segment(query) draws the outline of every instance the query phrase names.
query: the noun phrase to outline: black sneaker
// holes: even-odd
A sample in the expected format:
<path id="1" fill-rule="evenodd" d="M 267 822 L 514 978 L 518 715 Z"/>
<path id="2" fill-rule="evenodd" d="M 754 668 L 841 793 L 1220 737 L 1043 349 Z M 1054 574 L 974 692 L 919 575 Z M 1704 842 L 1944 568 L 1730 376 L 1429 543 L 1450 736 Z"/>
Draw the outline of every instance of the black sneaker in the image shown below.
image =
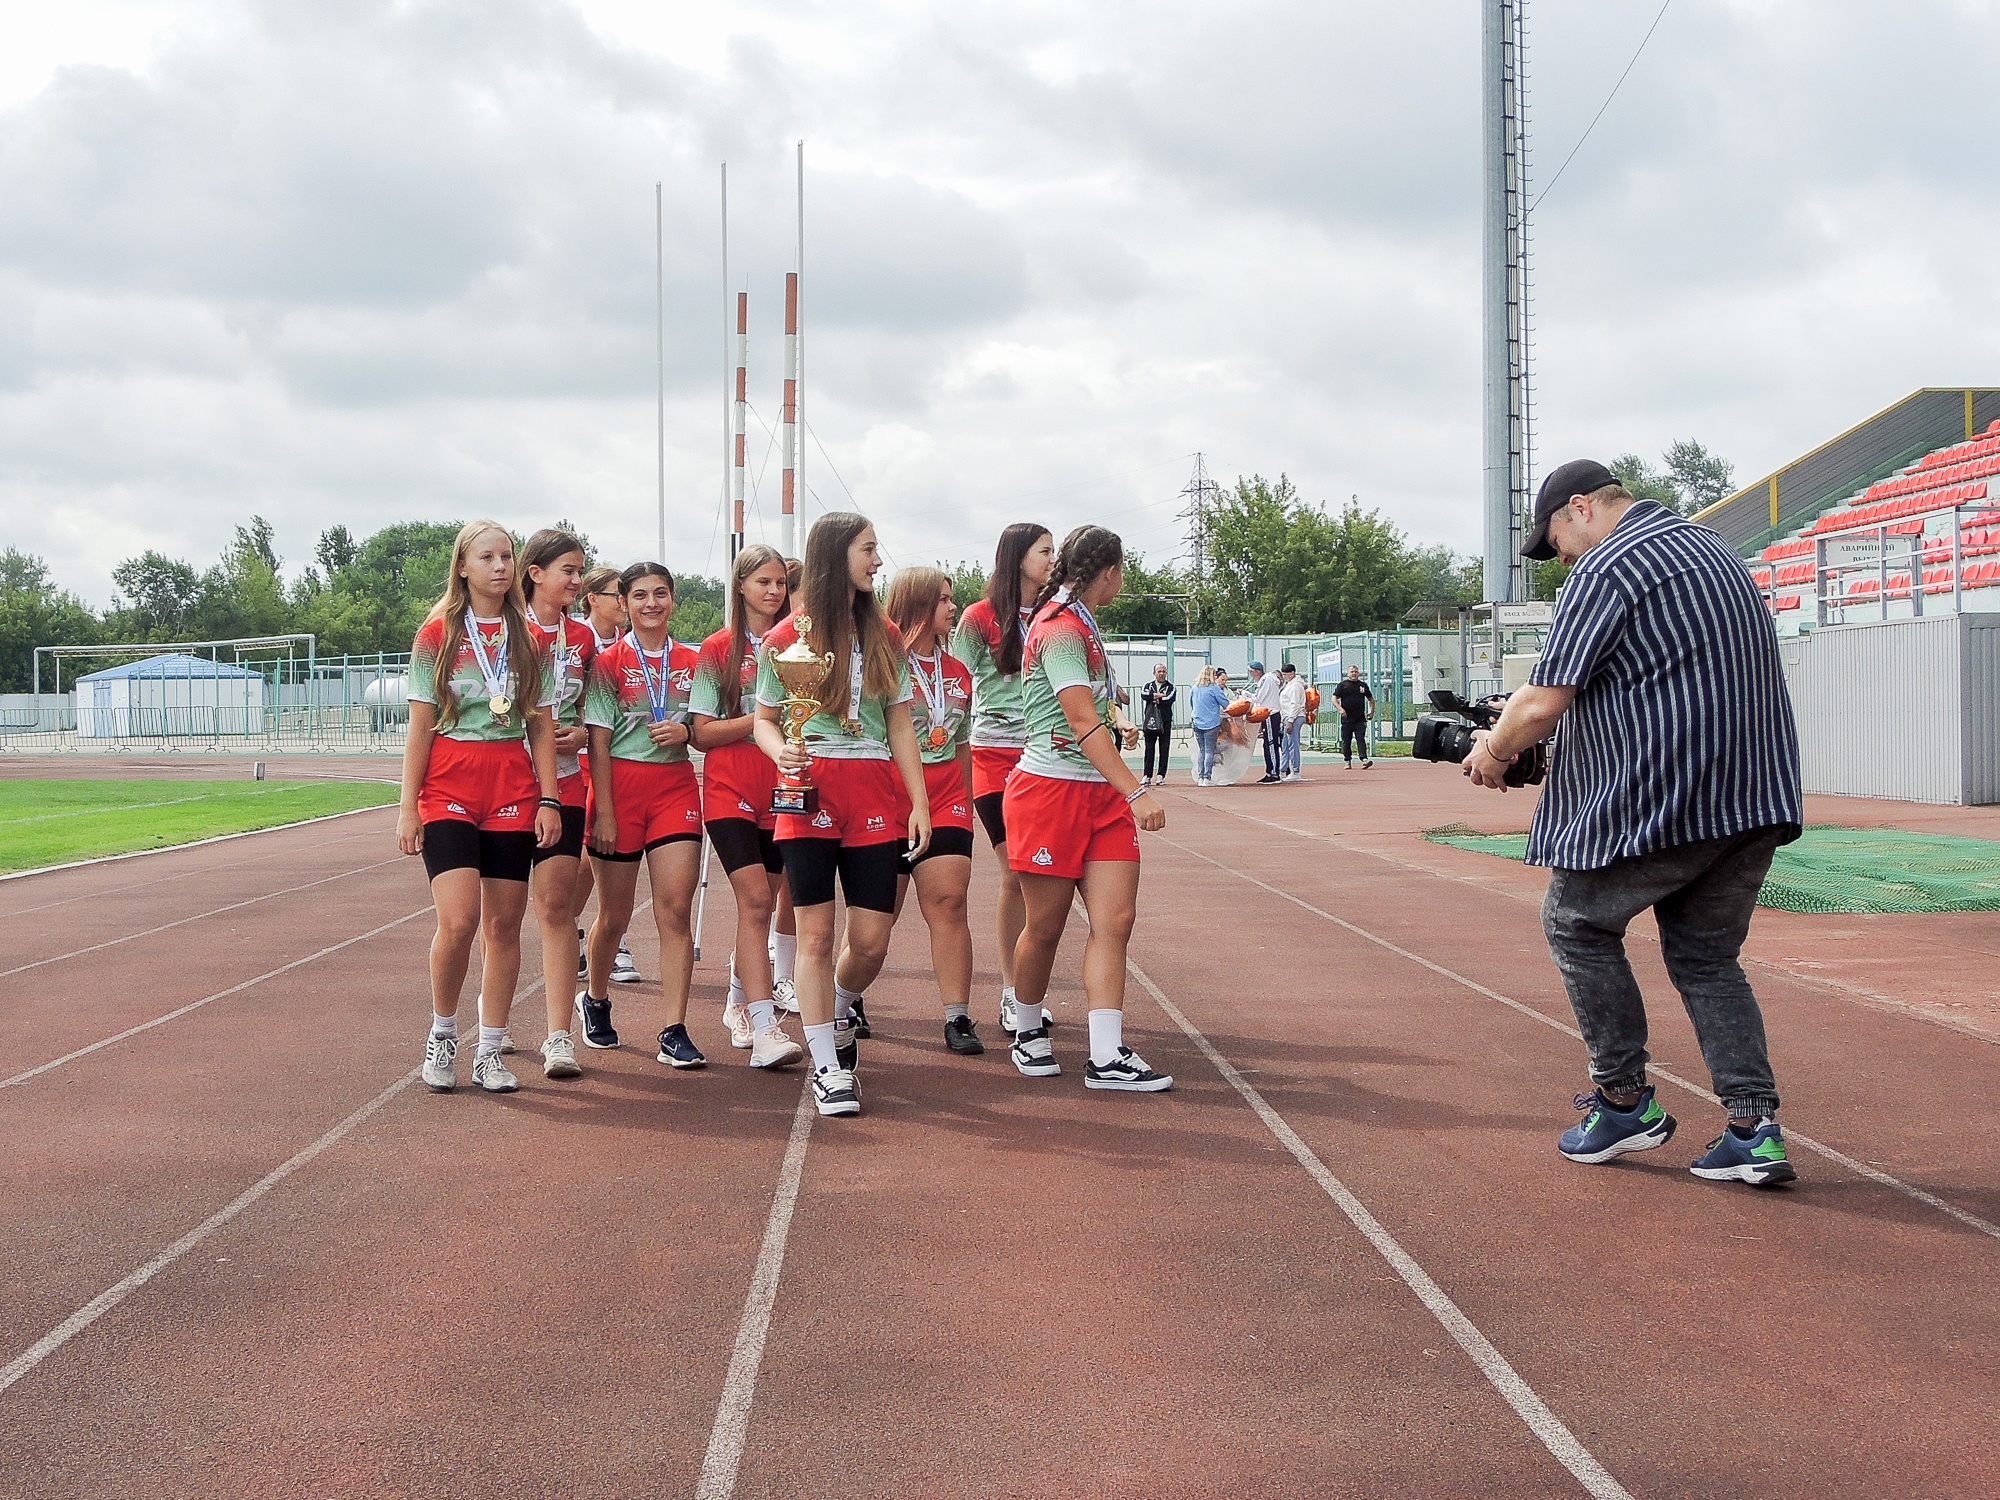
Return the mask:
<path id="1" fill-rule="evenodd" d="M 853 1015 L 856 1036 L 861 1039 L 868 1039 L 873 1035 L 865 1013 L 863 997 L 857 997 L 853 1004 Z"/>
<path id="2" fill-rule="evenodd" d="M 854 1019 L 843 1021 L 837 1018 L 834 1023 L 836 1055 L 839 1068 L 851 1074 L 858 1065 L 858 1040 L 860 1028 Z"/>
<path id="3" fill-rule="evenodd" d="M 1086 1068 L 1085 1087 L 1091 1089 L 1148 1092 L 1162 1091 L 1172 1087 L 1173 1077 L 1153 1071 L 1137 1053 L 1128 1047 L 1121 1046 L 1115 1060 L 1101 1066 L 1092 1061 Z"/>
<path id="4" fill-rule="evenodd" d="M 855 1115 L 861 1112 L 861 1102 L 857 1079 L 850 1070 L 821 1068 L 815 1071 L 812 1081 L 813 1096 L 817 1110 L 823 1116 Z"/>
<path id="5" fill-rule="evenodd" d="M 976 1024 L 967 1016 L 954 1016 L 944 1022 L 945 1045 L 952 1053 L 963 1055 L 981 1055 L 985 1049 L 983 1043 L 976 1033 Z"/>
<path id="6" fill-rule="evenodd" d="M 695 1069 L 705 1067 L 706 1059 L 692 1041 L 683 1023 L 676 1023 L 663 1029 L 658 1038 L 659 1049 L 656 1060 L 678 1069 Z"/>
<path id="7" fill-rule="evenodd" d="M 1276 784 L 1279 778 L 1268 773 L 1258 779 L 1257 785 Z"/>
<path id="8" fill-rule="evenodd" d="M 578 994 L 575 1005 L 586 1046 L 597 1049 L 612 1049 L 618 1046 L 620 1040 L 612 1024 L 612 1008 L 610 1000 L 590 997 L 587 990 Z"/>

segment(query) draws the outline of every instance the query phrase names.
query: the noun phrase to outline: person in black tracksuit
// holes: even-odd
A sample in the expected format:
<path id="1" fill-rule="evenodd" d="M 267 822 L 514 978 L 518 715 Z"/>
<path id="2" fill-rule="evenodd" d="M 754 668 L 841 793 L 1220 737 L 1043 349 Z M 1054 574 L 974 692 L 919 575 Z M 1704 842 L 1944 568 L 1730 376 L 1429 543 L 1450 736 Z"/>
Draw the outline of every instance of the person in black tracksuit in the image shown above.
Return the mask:
<path id="1" fill-rule="evenodd" d="M 1342 752 L 1348 768 L 1352 768 L 1354 751 L 1358 746 L 1364 769 L 1372 766 L 1368 745 L 1368 723 L 1375 706 L 1371 688 L 1362 681 L 1360 667 L 1349 667 L 1346 677 L 1332 690 L 1341 710 L 1340 740 Z"/>
<path id="2" fill-rule="evenodd" d="M 1167 666 L 1161 664 L 1154 667 L 1153 676 L 1140 690 L 1144 744 L 1144 772 L 1141 785 L 1150 784 L 1156 779 L 1163 784 L 1166 779 L 1177 688 L 1169 679 Z M 1154 768 L 1157 750 L 1157 774 Z"/>

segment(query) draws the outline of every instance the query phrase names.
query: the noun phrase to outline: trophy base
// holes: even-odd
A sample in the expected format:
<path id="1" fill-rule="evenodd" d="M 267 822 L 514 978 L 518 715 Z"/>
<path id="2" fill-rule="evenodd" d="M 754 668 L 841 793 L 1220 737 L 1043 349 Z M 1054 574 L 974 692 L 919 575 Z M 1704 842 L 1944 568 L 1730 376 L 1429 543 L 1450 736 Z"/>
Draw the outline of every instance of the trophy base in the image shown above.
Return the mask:
<path id="1" fill-rule="evenodd" d="M 771 800 L 771 811 L 776 814 L 804 817 L 810 817 L 819 810 L 819 789 L 815 786 L 792 786 L 781 783 L 774 789 Z"/>

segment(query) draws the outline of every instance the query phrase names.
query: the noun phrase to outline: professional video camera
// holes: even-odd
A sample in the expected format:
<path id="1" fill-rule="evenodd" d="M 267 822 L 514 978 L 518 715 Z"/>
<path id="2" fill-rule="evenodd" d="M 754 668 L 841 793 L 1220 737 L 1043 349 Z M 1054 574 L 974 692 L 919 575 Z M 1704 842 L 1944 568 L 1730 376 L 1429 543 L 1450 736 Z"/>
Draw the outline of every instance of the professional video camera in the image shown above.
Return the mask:
<path id="1" fill-rule="evenodd" d="M 1450 690 L 1438 690 L 1428 694 L 1436 712 L 1418 716 L 1411 757 L 1436 762 L 1463 763 L 1474 747 L 1473 733 L 1477 730 L 1490 730 L 1499 718 L 1510 695 L 1498 694 L 1469 702 Z M 1539 742 L 1520 753 L 1506 771 L 1503 780 L 1508 787 L 1538 784 L 1544 779 L 1547 767 L 1547 742 Z"/>

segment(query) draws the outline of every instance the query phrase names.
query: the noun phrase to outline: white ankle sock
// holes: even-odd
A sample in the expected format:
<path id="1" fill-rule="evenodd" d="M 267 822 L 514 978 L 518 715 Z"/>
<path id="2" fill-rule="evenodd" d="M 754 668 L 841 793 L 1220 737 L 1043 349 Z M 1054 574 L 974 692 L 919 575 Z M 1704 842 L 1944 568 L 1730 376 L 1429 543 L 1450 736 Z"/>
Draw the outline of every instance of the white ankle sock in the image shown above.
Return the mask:
<path id="1" fill-rule="evenodd" d="M 947 1022 L 954 1019 L 969 1019 L 969 1006 L 964 1004 L 947 1004 L 944 1009 L 945 1018 Z"/>
<path id="2" fill-rule="evenodd" d="M 818 1024 L 809 1024 L 804 1027 L 804 1035 L 816 1069 L 838 1067 L 838 1061 L 833 1022 Z"/>
<path id="3" fill-rule="evenodd" d="M 773 1000 L 767 999 L 749 1003 L 747 1007 L 753 1029 L 761 1032 L 776 1024 L 776 1008 Z"/>
<path id="4" fill-rule="evenodd" d="M 775 980 L 794 980 L 797 948 L 797 934 L 774 933 L 773 967 Z"/>
<path id="5" fill-rule="evenodd" d="M 493 1027 L 482 1024 L 479 1029 L 479 1038 L 477 1050 L 477 1056 L 494 1055 L 500 1053 L 506 1032 L 506 1027 Z"/>
<path id="6" fill-rule="evenodd" d="M 836 982 L 834 992 L 835 999 L 834 1010 L 836 1019 L 846 1019 L 852 1017 L 855 1003 L 864 999 L 862 994 L 845 989 Z"/>
<path id="7" fill-rule="evenodd" d="M 734 969 L 734 961 L 732 957 L 727 999 L 726 1003 L 741 1006 L 747 1003 L 746 998 L 746 992 Z"/>
<path id="8" fill-rule="evenodd" d="M 456 1013 L 450 1016 L 440 1016 L 433 1012 L 431 1036 L 456 1038 L 458 1033 L 458 1025 Z"/>
<path id="9" fill-rule="evenodd" d="M 1122 1009 L 1091 1009 L 1087 1015 L 1091 1062 L 1099 1066 L 1103 1066 L 1117 1059 L 1122 1042 Z"/>

